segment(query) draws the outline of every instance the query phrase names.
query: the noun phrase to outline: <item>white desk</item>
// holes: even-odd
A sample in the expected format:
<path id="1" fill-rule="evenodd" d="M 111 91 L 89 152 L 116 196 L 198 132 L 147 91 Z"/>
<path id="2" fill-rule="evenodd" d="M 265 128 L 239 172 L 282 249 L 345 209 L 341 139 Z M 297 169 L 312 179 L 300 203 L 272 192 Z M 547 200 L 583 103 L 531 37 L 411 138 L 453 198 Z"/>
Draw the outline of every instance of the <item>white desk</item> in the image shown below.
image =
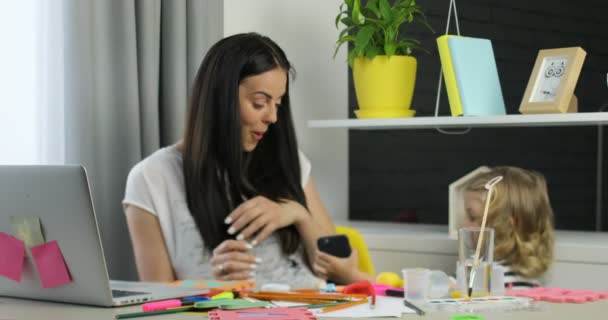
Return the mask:
<path id="1" fill-rule="evenodd" d="M 113 320 L 117 314 L 136 312 L 140 310 L 140 306 L 135 306 L 116 308 L 102 308 L 46 302 L 6 298 L 0 298 L 0 320 L 31 320 L 35 319 L 56 320 Z M 608 319 L 608 300 L 601 300 L 580 305 L 572 304 L 564 304 L 538 303 L 540 311 L 530 312 L 526 311 L 503 313 L 494 312 L 485 314 L 479 313 L 487 320 L 509 320 L 513 319 L 522 320 L 603 320 Z M 163 315 L 148 317 L 132 318 L 146 320 L 195 319 L 208 318 L 193 314 L 177 314 L 173 315 Z M 435 312 L 428 312 L 426 316 L 420 316 L 413 314 L 406 314 L 401 318 L 405 319 L 448 320 L 451 314 Z"/>

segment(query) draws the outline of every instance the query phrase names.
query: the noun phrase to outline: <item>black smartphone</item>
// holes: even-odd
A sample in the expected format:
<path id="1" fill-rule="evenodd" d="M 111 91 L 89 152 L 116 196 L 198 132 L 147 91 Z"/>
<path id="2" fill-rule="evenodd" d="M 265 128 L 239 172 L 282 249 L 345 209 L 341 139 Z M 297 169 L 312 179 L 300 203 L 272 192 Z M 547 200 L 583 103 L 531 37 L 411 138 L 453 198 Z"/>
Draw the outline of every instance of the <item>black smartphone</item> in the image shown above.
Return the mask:
<path id="1" fill-rule="evenodd" d="M 337 257 L 344 258 L 351 256 L 351 248 L 348 239 L 345 235 L 333 235 L 329 236 L 322 237 L 317 240 L 317 245 L 319 250 Z"/>

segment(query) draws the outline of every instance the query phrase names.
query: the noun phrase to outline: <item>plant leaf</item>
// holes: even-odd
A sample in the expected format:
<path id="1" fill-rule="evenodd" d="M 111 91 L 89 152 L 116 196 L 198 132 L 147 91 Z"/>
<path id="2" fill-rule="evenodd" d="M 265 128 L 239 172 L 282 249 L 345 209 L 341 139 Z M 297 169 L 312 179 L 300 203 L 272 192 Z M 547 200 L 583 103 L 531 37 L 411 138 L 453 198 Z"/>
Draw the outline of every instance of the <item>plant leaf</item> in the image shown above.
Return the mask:
<path id="1" fill-rule="evenodd" d="M 348 27 L 347 27 L 341 31 L 338 38 L 340 39 L 344 36 L 351 30 L 355 28 L 357 26 L 350 26 Z"/>
<path id="2" fill-rule="evenodd" d="M 397 47 L 395 43 L 386 43 L 384 46 L 384 50 L 386 55 L 389 57 L 395 54 Z"/>
<path id="3" fill-rule="evenodd" d="M 365 57 L 372 59 L 378 55 L 385 54 L 389 56 L 396 55 L 409 55 L 416 50 L 428 51 L 420 46 L 420 42 L 409 34 L 407 26 L 411 23 L 421 23 L 427 29 L 435 33 L 416 0 L 344 0 L 340 6 L 340 13 L 336 16 L 335 23 L 340 32 L 334 54 L 334 59 L 343 43 L 353 42 L 354 44 L 349 46 L 347 58 L 351 68 L 356 57 Z"/>
<path id="4" fill-rule="evenodd" d="M 339 40 L 338 40 L 336 48 L 333 55 L 333 58 L 335 58 L 341 46 L 345 43 L 349 42 L 354 42 L 355 40 L 355 36 L 347 36 L 343 38 L 342 38 Z"/>
<path id="5" fill-rule="evenodd" d="M 356 36 L 352 35 L 348 35 L 339 39 L 337 42 L 339 44 L 346 42 L 355 42 L 356 40 Z"/>
<path id="6" fill-rule="evenodd" d="M 416 44 L 420 44 L 420 41 L 416 39 L 412 38 L 403 38 L 399 39 L 399 42 Z"/>
<path id="7" fill-rule="evenodd" d="M 388 1 L 389 0 L 379 0 L 379 9 L 382 15 L 383 20 L 388 21 L 392 20 L 393 16 L 391 11 L 391 7 Z"/>
<path id="8" fill-rule="evenodd" d="M 353 20 L 352 22 L 352 18 L 348 17 L 345 17 L 340 20 L 340 23 L 341 21 L 344 25 L 349 26 L 354 25 Z"/>
<path id="9" fill-rule="evenodd" d="M 368 0 L 366 7 L 368 9 L 374 13 L 376 17 L 380 17 L 380 12 L 378 6 L 378 0 Z"/>
<path id="10" fill-rule="evenodd" d="M 359 25 L 364 23 L 364 18 L 361 12 L 360 0 L 354 0 L 354 4 L 352 12 L 352 19 L 354 23 L 355 24 Z"/>
<path id="11" fill-rule="evenodd" d="M 365 54 L 367 58 L 371 60 L 376 56 L 379 54 L 377 46 L 369 46 L 367 50 L 366 49 L 366 54 Z"/>
<path id="12" fill-rule="evenodd" d="M 357 56 L 361 56 L 366 48 L 372 36 L 376 29 L 376 28 L 370 25 L 369 25 L 362 27 L 359 31 L 356 36 L 355 47 L 354 51 L 358 52 L 357 53 Z"/>
<path id="13" fill-rule="evenodd" d="M 348 63 L 351 68 L 352 68 L 354 63 L 354 59 L 356 58 L 356 52 L 353 50 L 351 50 L 348 55 Z"/>
<path id="14" fill-rule="evenodd" d="M 339 22 L 340 22 L 343 15 L 346 14 L 348 15 L 348 12 L 347 11 L 343 11 L 341 12 L 336 16 L 335 21 L 335 25 L 337 29 L 339 26 Z"/>
<path id="15" fill-rule="evenodd" d="M 420 14 L 424 17 L 421 19 L 415 19 L 422 24 L 434 34 L 435 34 L 435 32 L 431 25 L 428 22 L 425 15 Z"/>

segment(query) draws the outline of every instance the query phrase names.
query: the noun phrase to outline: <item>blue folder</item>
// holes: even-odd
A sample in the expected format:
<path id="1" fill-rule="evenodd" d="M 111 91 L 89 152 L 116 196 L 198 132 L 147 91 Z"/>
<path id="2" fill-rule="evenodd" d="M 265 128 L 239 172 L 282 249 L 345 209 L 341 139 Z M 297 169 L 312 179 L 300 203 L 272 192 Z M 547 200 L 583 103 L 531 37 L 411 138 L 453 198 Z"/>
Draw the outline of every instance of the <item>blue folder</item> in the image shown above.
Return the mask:
<path id="1" fill-rule="evenodd" d="M 461 102 L 463 115 L 467 116 L 502 115 L 506 114 L 504 101 L 491 42 L 490 40 L 486 39 L 466 37 L 449 37 L 448 43 Z"/>

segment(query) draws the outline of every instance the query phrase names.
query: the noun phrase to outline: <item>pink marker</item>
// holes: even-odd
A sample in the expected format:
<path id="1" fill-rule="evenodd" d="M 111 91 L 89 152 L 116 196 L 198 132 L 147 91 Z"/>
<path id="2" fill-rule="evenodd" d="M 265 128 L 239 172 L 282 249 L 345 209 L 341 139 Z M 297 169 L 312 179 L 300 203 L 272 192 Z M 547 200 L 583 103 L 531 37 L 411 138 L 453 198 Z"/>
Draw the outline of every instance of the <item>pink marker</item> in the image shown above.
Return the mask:
<path id="1" fill-rule="evenodd" d="M 142 306 L 142 310 L 145 312 L 149 312 L 156 311 L 165 310 L 169 308 L 173 308 L 182 306 L 182 301 L 178 299 L 171 299 L 173 300 L 168 300 L 152 302 L 144 303 Z"/>

